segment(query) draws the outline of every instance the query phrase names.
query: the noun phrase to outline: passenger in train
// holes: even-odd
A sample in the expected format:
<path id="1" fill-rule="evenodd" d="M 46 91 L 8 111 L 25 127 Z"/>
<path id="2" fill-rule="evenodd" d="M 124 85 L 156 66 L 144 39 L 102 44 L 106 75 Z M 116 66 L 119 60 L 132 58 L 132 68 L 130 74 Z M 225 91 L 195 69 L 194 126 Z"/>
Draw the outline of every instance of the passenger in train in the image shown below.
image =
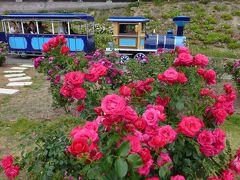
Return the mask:
<path id="1" fill-rule="evenodd" d="M 67 28 L 68 30 L 67 23 L 66 22 L 62 22 L 62 24 L 58 26 L 58 34 L 59 34 L 63 35 L 68 33 Z"/>
<path id="2" fill-rule="evenodd" d="M 11 23 L 10 21 L 9 33 L 12 34 L 16 33 L 17 32 L 17 28 L 16 23 L 12 21 Z"/>
<path id="3" fill-rule="evenodd" d="M 36 27 L 33 21 L 30 21 L 28 26 L 27 33 L 34 34 L 36 33 Z"/>
<path id="4" fill-rule="evenodd" d="M 45 30 L 45 28 L 42 23 L 41 21 L 38 22 L 39 34 L 44 34 Z"/>

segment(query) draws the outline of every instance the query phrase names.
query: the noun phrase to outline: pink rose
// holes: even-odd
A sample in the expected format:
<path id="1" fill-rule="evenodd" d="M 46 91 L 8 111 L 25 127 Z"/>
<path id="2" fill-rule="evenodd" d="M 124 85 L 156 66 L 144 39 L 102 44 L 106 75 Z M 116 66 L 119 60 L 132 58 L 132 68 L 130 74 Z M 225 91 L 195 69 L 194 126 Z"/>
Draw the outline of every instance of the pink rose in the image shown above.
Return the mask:
<path id="1" fill-rule="evenodd" d="M 167 153 L 160 152 L 160 154 L 157 160 L 157 163 L 159 167 L 163 166 L 164 164 L 172 162 L 172 161 L 168 153 L 166 152 Z"/>
<path id="2" fill-rule="evenodd" d="M 234 173 L 232 171 L 228 170 L 224 170 L 222 174 L 222 179 L 225 180 L 234 180 Z"/>
<path id="3" fill-rule="evenodd" d="M 163 77 L 166 79 L 168 80 L 166 81 L 173 82 L 177 81 L 178 77 L 178 73 L 175 68 L 170 67 L 170 68 L 166 70 L 163 74 Z"/>
<path id="4" fill-rule="evenodd" d="M 163 148 L 167 143 L 167 142 L 163 135 L 159 134 L 160 135 L 154 136 L 152 137 L 150 141 L 148 141 L 148 145 L 151 147 L 156 148 Z"/>
<path id="5" fill-rule="evenodd" d="M 197 139 L 198 143 L 203 146 L 207 145 L 211 145 L 215 140 L 215 139 L 211 131 L 205 130 L 204 130 L 198 135 Z"/>
<path id="6" fill-rule="evenodd" d="M 212 84 L 216 84 L 216 72 L 214 70 L 210 69 L 210 70 L 205 71 L 204 76 L 205 81 L 206 79 L 207 84 L 212 85 Z"/>
<path id="7" fill-rule="evenodd" d="M 90 82 L 97 82 L 99 78 L 99 75 L 96 73 L 88 73 L 90 74 L 85 74 L 85 79 Z"/>
<path id="8" fill-rule="evenodd" d="M 207 180 L 221 180 L 221 178 L 219 177 L 208 177 Z"/>
<path id="9" fill-rule="evenodd" d="M 151 158 L 149 161 L 144 164 L 144 166 L 137 169 L 138 173 L 141 175 L 147 176 L 150 172 L 150 170 L 153 164 L 153 160 Z"/>
<path id="10" fill-rule="evenodd" d="M 179 56 L 175 59 L 174 64 L 176 66 L 188 66 L 192 65 L 193 61 L 193 57 L 189 54 L 187 53 L 181 53 L 177 55 Z"/>
<path id="11" fill-rule="evenodd" d="M 205 146 L 200 146 L 200 152 L 204 154 L 204 155 L 208 157 L 211 156 L 215 155 L 215 147 L 212 145 L 203 145 Z"/>
<path id="12" fill-rule="evenodd" d="M 19 166 L 11 166 L 6 169 L 4 171 L 5 174 L 8 179 L 12 179 L 16 178 L 19 174 L 20 168 Z"/>
<path id="13" fill-rule="evenodd" d="M 200 66 L 203 67 L 207 65 L 208 65 L 208 61 L 209 61 L 207 56 L 206 56 L 202 54 L 198 54 L 194 56 L 194 60 L 192 61 L 194 61 L 194 65 Z"/>
<path id="14" fill-rule="evenodd" d="M 188 80 L 184 73 L 178 73 L 178 77 L 177 81 L 182 84 L 185 84 Z"/>
<path id="15" fill-rule="evenodd" d="M 138 115 L 137 115 L 136 111 L 129 106 L 127 106 L 124 111 L 123 116 L 126 121 L 130 123 L 134 123 L 136 119 L 137 120 L 138 119 Z"/>
<path id="16" fill-rule="evenodd" d="M 78 100 L 83 99 L 87 98 L 86 97 L 86 93 L 87 94 L 85 89 L 84 89 L 80 87 L 76 88 L 74 88 L 72 92 L 72 97 Z"/>
<path id="17" fill-rule="evenodd" d="M 134 124 L 136 128 L 140 130 L 144 130 L 146 128 L 146 124 L 147 125 L 145 120 L 141 118 L 138 118 L 138 119 L 134 121 Z"/>
<path id="18" fill-rule="evenodd" d="M 149 109 L 148 109 L 144 112 L 142 116 L 143 118 L 146 122 L 148 126 L 158 126 L 158 123 L 160 112 L 152 108 L 151 108 Z"/>
<path id="19" fill-rule="evenodd" d="M 99 76 L 103 76 L 107 75 L 107 68 L 103 65 L 100 63 L 96 63 L 94 64 L 89 68 L 89 72 L 91 73 L 95 73 L 99 75 Z"/>
<path id="20" fill-rule="evenodd" d="M 157 177 L 154 177 L 150 178 L 145 179 L 147 180 L 159 180 L 159 178 Z"/>
<path id="21" fill-rule="evenodd" d="M 126 107 L 126 102 L 124 98 L 115 94 L 110 94 L 112 95 L 108 95 L 103 98 L 101 103 L 101 107 L 104 112 L 108 114 L 116 115 L 120 115 L 123 114 Z"/>
<path id="22" fill-rule="evenodd" d="M 174 176 L 171 176 L 170 180 L 185 180 L 184 176 L 178 175 Z"/>
<path id="23" fill-rule="evenodd" d="M 152 159 L 151 153 L 150 150 L 146 149 L 148 148 L 143 148 L 139 153 L 144 163 L 145 163 Z"/>
<path id="24" fill-rule="evenodd" d="M 200 130 L 200 129 L 204 127 L 204 124 L 202 120 L 197 118 L 193 116 L 183 116 L 181 121 L 178 125 L 180 133 L 181 132 L 185 135 L 191 137 L 195 137 Z"/>
<path id="25" fill-rule="evenodd" d="M 65 97 L 71 97 L 71 91 L 64 85 L 63 85 L 60 90 L 60 94 L 61 94 Z"/>
<path id="26" fill-rule="evenodd" d="M 214 118 L 215 123 L 218 125 L 222 125 L 224 122 L 227 116 L 227 113 L 224 109 L 220 108 L 218 109 L 214 109 L 211 111 Z"/>
<path id="27" fill-rule="evenodd" d="M 158 129 L 158 133 L 162 135 L 165 139 L 166 142 L 168 143 L 172 143 L 176 138 L 177 133 L 174 131 L 170 125 L 164 125 L 166 126 L 162 126 Z"/>
<path id="28" fill-rule="evenodd" d="M 235 159 L 230 162 L 230 169 L 235 171 L 239 176 L 240 174 L 240 158 L 238 155 Z"/>
<path id="29" fill-rule="evenodd" d="M 86 138 L 92 140 L 90 141 L 95 143 L 99 140 L 98 133 L 93 129 L 87 128 L 85 127 L 81 128 L 77 127 L 76 129 L 75 127 L 71 133 L 71 137 L 72 135 L 73 139 L 77 139 Z"/>
<path id="30" fill-rule="evenodd" d="M 3 169 L 5 169 L 11 166 L 12 166 L 13 162 L 13 156 L 11 155 L 7 155 L 9 156 L 4 156 L 1 161 L 1 165 Z"/>
<path id="31" fill-rule="evenodd" d="M 179 55 L 181 53 L 185 53 L 190 54 L 190 50 L 186 47 L 182 46 L 178 46 L 176 49 Z"/>
<path id="32" fill-rule="evenodd" d="M 82 85 L 84 82 L 84 74 L 80 72 L 70 72 L 66 74 L 65 77 L 64 83 L 68 88 L 72 88 Z"/>

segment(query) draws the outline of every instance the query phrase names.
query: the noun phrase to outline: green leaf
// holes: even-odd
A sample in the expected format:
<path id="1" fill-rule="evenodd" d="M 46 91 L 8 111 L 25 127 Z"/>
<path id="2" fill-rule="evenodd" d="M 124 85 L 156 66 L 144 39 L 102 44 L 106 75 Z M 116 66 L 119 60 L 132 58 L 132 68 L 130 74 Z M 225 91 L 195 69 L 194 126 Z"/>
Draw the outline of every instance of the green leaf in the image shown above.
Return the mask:
<path id="1" fill-rule="evenodd" d="M 127 159 L 130 165 L 134 168 L 138 168 L 142 166 L 143 166 L 143 162 L 141 157 L 139 156 L 141 155 L 135 154 L 130 154 Z"/>
<path id="2" fill-rule="evenodd" d="M 123 158 L 118 158 L 115 162 L 115 170 L 117 174 L 118 177 L 120 178 L 124 178 L 126 176 L 128 169 L 128 165 L 126 161 L 127 160 L 121 159 Z"/>
<path id="3" fill-rule="evenodd" d="M 179 112 L 180 111 L 184 109 L 184 103 L 182 101 L 178 101 L 176 104 L 176 108 Z"/>
<path id="4" fill-rule="evenodd" d="M 128 155 L 131 148 L 131 146 L 129 142 L 130 141 L 124 141 L 120 146 L 118 150 L 118 154 L 119 156 L 123 156 L 124 157 Z"/>

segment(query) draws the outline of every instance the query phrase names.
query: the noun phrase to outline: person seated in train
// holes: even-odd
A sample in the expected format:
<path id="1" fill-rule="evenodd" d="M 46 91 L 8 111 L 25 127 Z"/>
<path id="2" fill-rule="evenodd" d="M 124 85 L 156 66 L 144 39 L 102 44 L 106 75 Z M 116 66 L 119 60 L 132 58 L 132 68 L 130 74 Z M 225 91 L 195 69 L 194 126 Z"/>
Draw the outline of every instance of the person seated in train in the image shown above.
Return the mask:
<path id="1" fill-rule="evenodd" d="M 28 30 L 28 24 L 27 23 L 23 23 L 24 32 L 26 33 Z"/>
<path id="2" fill-rule="evenodd" d="M 17 32 L 17 28 L 16 23 L 12 21 L 11 23 L 10 21 L 9 33 L 12 34 L 16 33 Z"/>
<path id="3" fill-rule="evenodd" d="M 38 22 L 39 34 L 43 34 L 46 33 L 45 27 L 46 28 L 42 23 L 41 21 Z"/>
<path id="4" fill-rule="evenodd" d="M 22 27 L 21 22 L 17 22 L 16 25 L 16 33 L 22 33 Z"/>
<path id="5" fill-rule="evenodd" d="M 34 34 L 36 33 L 36 27 L 33 21 L 30 21 L 28 26 L 27 33 Z"/>
<path id="6" fill-rule="evenodd" d="M 62 22 L 62 24 L 59 24 L 58 29 L 58 34 L 65 35 L 63 34 L 68 34 L 67 28 L 68 30 L 67 23 L 66 22 Z"/>

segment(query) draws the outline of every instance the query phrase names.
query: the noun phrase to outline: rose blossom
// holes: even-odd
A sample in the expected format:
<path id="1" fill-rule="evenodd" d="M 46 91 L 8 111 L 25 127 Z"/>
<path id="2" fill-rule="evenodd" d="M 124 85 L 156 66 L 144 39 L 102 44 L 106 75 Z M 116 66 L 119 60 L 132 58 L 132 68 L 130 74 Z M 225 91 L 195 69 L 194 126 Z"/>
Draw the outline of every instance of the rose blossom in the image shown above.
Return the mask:
<path id="1" fill-rule="evenodd" d="M 183 46 L 179 46 L 177 47 L 176 48 L 176 49 L 178 53 L 178 54 L 183 53 L 191 54 L 190 53 L 190 52 L 189 48 Z"/>
<path id="2" fill-rule="evenodd" d="M 234 180 L 234 173 L 232 171 L 228 170 L 224 170 L 222 174 L 222 179 L 225 180 Z"/>
<path id="3" fill-rule="evenodd" d="M 1 165 L 3 169 L 5 169 L 11 166 L 12 166 L 13 162 L 13 156 L 11 155 L 7 155 L 9 156 L 4 156 L 1 161 Z"/>
<path id="4" fill-rule="evenodd" d="M 123 116 L 126 121 L 130 123 L 134 123 L 134 121 L 138 119 L 138 115 L 137 115 L 136 111 L 129 106 L 127 106 L 124 111 Z"/>
<path id="5" fill-rule="evenodd" d="M 84 74 L 80 72 L 70 72 L 66 74 L 65 77 L 64 84 L 70 88 L 71 88 L 82 85 L 84 82 Z"/>
<path id="6" fill-rule="evenodd" d="M 177 133 L 174 131 L 170 125 L 166 125 L 164 126 L 163 126 L 158 129 L 158 133 L 162 135 L 165 139 L 167 142 L 168 143 L 172 143 L 176 138 Z"/>
<path id="7" fill-rule="evenodd" d="M 107 75 L 107 68 L 103 65 L 100 63 L 96 63 L 94 64 L 89 68 L 89 72 L 91 73 L 95 73 L 99 75 L 99 76 L 103 76 Z"/>
<path id="8" fill-rule="evenodd" d="M 198 135 L 197 139 L 198 143 L 203 146 L 208 145 L 212 145 L 210 144 L 214 143 L 215 139 L 211 131 L 205 130 L 204 130 Z"/>
<path id="9" fill-rule="evenodd" d="M 61 49 L 61 53 L 64 54 L 68 53 L 70 51 L 69 47 L 66 46 L 62 46 Z"/>
<path id="10" fill-rule="evenodd" d="M 181 132 L 185 135 L 191 137 L 195 137 L 196 135 L 200 130 L 200 129 L 204 127 L 204 124 L 202 120 L 197 118 L 193 116 L 183 116 L 181 121 L 178 125 L 180 133 Z"/>
<path id="11" fill-rule="evenodd" d="M 178 175 L 174 176 L 171 176 L 170 180 L 185 180 L 184 176 Z"/>
<path id="12" fill-rule="evenodd" d="M 168 153 L 166 152 L 167 153 L 160 152 L 160 154 L 157 160 L 157 163 L 159 167 L 163 166 L 164 164 L 172 162 L 172 161 Z"/>
<path id="13" fill-rule="evenodd" d="M 126 106 L 126 102 L 124 98 L 115 94 L 110 94 L 112 95 L 108 95 L 103 98 L 101 103 L 101 107 L 104 112 L 108 114 L 119 115 L 123 114 L 124 112 L 124 110 Z"/>
<path id="14" fill-rule="evenodd" d="M 71 145 L 67 147 L 68 150 L 71 154 L 76 155 L 80 155 L 82 153 L 88 152 L 89 148 L 88 143 L 88 139 L 86 138 L 78 138 L 73 140 Z"/>
<path id="15" fill-rule="evenodd" d="M 143 118 L 146 122 L 148 126 L 156 126 L 158 125 L 159 115 L 160 115 L 159 111 L 158 111 L 153 108 L 150 108 L 148 109 L 144 112 L 142 116 Z"/>
<path id="16" fill-rule="evenodd" d="M 207 65 L 208 65 L 208 61 L 209 61 L 207 56 L 206 56 L 202 54 L 198 54 L 194 56 L 194 61 L 193 59 L 194 64 L 199 66 L 203 67 Z"/>
<path id="17" fill-rule="evenodd" d="M 132 89 L 126 86 L 121 86 L 121 88 L 119 90 L 119 94 L 123 96 L 131 96 L 132 94 Z"/>
<path id="18" fill-rule="evenodd" d="M 12 179 L 16 178 L 19 174 L 20 168 L 19 166 L 10 166 L 12 167 L 8 167 L 8 168 L 4 170 L 4 172 L 7 178 Z"/>
<path id="19" fill-rule="evenodd" d="M 137 169 L 138 173 L 141 175 L 147 176 L 150 172 L 150 170 L 153 164 L 153 160 L 151 158 L 149 161 L 144 164 L 144 166 Z"/>
<path id="20" fill-rule="evenodd" d="M 86 98 L 86 90 L 80 87 L 76 88 L 74 88 L 72 92 L 72 97 L 78 100 Z"/>
<path id="21" fill-rule="evenodd" d="M 87 81 L 92 82 L 97 82 L 99 78 L 99 75 L 96 73 L 88 73 L 90 74 L 85 74 L 84 76 Z"/>
<path id="22" fill-rule="evenodd" d="M 189 54 L 187 53 L 181 53 L 177 55 L 179 56 L 175 59 L 174 64 L 176 66 L 188 66 L 192 65 L 193 61 L 193 57 Z"/>

